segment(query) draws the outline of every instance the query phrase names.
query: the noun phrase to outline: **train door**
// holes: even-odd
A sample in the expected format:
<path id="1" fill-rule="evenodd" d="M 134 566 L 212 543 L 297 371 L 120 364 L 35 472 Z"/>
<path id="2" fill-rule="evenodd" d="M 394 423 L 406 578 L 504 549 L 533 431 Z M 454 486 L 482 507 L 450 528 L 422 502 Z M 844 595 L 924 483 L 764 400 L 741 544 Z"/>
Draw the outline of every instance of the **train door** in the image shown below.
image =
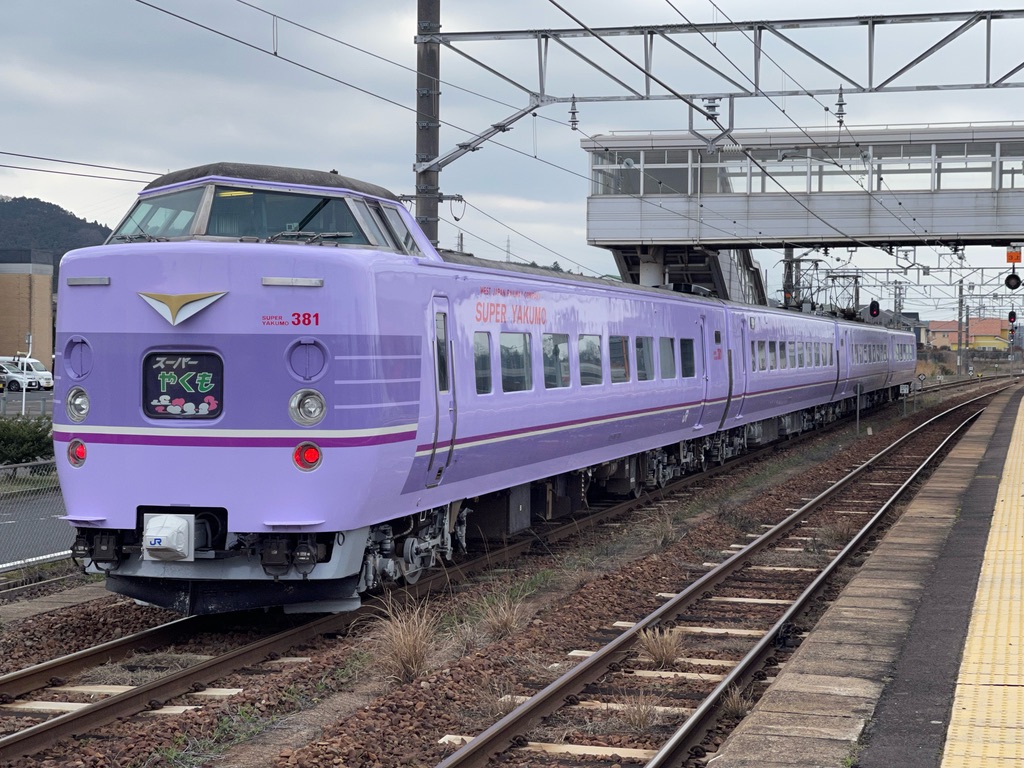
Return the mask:
<path id="1" fill-rule="evenodd" d="M 739 340 L 738 348 L 735 344 L 730 344 L 728 352 L 729 392 L 726 413 L 724 413 L 720 429 L 726 426 L 726 417 L 737 419 L 742 418 L 746 400 L 746 394 L 749 388 L 748 373 L 751 369 L 752 362 L 748 354 L 749 337 L 748 328 L 750 321 L 746 315 L 729 313 L 730 320 L 733 324 L 731 337 Z"/>
<path id="2" fill-rule="evenodd" d="M 702 382 L 701 395 L 702 410 L 698 421 L 698 425 L 703 425 L 709 397 L 709 385 L 711 373 L 709 366 L 707 336 L 707 319 L 705 315 L 701 315 L 698 327 L 698 339 L 700 346 L 698 353 L 702 368 L 701 378 Z"/>
<path id="3" fill-rule="evenodd" d="M 836 365 L 836 385 L 833 397 L 833 400 L 843 399 L 846 395 L 849 382 L 849 371 L 848 360 L 846 356 L 848 348 L 848 329 L 839 325 L 837 336 L 836 357 L 835 363 Z"/>
<path id="4" fill-rule="evenodd" d="M 453 349 L 450 337 L 451 322 L 449 300 L 443 296 L 433 296 L 429 337 L 431 338 L 434 379 L 434 424 L 432 444 L 425 481 L 427 487 L 434 487 L 440 484 L 444 473 L 451 462 L 456 433 L 457 421 L 456 401 L 454 391 Z"/>

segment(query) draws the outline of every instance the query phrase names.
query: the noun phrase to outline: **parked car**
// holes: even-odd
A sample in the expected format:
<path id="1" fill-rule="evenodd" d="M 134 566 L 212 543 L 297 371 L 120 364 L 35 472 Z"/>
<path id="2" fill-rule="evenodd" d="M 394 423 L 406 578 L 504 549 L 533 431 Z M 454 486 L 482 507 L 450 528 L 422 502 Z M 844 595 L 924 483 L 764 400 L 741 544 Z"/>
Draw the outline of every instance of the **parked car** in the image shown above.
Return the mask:
<path id="1" fill-rule="evenodd" d="M 37 380 L 38 388 L 46 390 L 52 390 L 53 386 L 53 379 L 52 375 L 41 362 L 35 359 L 19 355 L 17 356 L 0 356 L 0 363 L 11 364 L 26 377 Z"/>
<path id="2" fill-rule="evenodd" d="M 33 391 L 40 389 L 40 381 L 35 377 L 27 374 L 20 370 L 15 364 L 4 361 L 0 361 L 0 374 L 3 378 L 6 391 L 10 392 Z"/>

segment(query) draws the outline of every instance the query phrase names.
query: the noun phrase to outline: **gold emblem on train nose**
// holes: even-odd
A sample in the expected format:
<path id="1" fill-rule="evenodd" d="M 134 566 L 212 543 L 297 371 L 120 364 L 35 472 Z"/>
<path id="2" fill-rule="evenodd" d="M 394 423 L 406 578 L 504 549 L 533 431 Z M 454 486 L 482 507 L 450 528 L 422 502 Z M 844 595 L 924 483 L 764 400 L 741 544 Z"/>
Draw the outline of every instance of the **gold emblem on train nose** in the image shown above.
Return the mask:
<path id="1" fill-rule="evenodd" d="M 213 303 L 228 292 L 220 292 L 185 294 L 174 295 L 170 294 L 146 293 L 139 292 L 138 295 L 152 307 L 167 321 L 174 326 L 193 316 Z"/>

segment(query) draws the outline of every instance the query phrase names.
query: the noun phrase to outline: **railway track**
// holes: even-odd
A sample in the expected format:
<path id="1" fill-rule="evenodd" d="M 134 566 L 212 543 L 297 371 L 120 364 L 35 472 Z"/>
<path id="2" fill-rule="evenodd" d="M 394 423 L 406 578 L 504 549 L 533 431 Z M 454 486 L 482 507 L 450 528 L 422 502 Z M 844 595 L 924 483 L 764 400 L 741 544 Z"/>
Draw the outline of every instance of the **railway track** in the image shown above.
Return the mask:
<path id="1" fill-rule="evenodd" d="M 158 708 L 170 700 L 206 686 L 240 668 L 250 666 L 274 656 L 287 654 L 288 649 L 326 634 L 342 634 L 353 621 L 375 611 L 373 604 L 358 612 L 326 617 L 272 636 L 151 683 L 118 693 L 88 706 L 58 716 L 14 734 L 0 738 L 0 759 L 11 759 L 36 753 L 69 736 L 87 733 L 115 720 L 132 716 L 144 710 Z M 0 695 L 7 702 L 68 680 L 85 668 L 110 659 L 121 657 L 137 649 L 154 649 L 174 642 L 178 638 L 204 630 L 211 617 L 181 620 L 122 640 L 0 678 Z M 537 535 L 550 544 L 580 533 L 585 527 L 602 525 L 638 507 L 678 493 L 691 483 L 701 483 L 736 466 L 736 461 L 638 499 L 632 499 L 597 510 L 588 519 L 549 526 Z M 447 589 L 453 584 L 496 565 L 513 561 L 535 545 L 536 539 L 523 539 L 505 548 L 422 579 L 401 593 L 404 597 L 417 598 L 432 591 Z M 707 681 L 719 678 L 725 665 L 711 661 L 695 674 Z M 744 560 L 769 545 L 765 535 L 741 552 Z M 672 611 L 686 606 L 674 598 L 663 608 L 655 622 L 666 621 Z M 705 589 L 714 589 L 708 574 L 698 582 Z M 588 660 L 579 666 L 584 670 L 599 663 Z M 727 562 L 737 561 L 742 555 L 732 555 Z M 737 605 L 736 601 L 725 601 L 724 605 Z M 752 454 L 747 460 L 755 460 L 759 454 Z M 643 627 L 629 633 L 635 636 Z"/>
<path id="2" fill-rule="evenodd" d="M 571 654 L 583 660 L 535 695 L 513 699 L 514 710 L 475 737 L 449 733 L 443 741 L 459 746 L 438 768 L 481 767 L 500 754 L 502 764 L 573 765 L 581 754 L 646 765 L 650 768 L 705 764 L 705 758 L 718 747 L 715 727 L 726 701 L 734 702 L 738 692 L 749 691 L 771 677 L 781 651 L 796 643 L 835 571 L 856 556 L 862 556 L 897 502 L 980 412 L 969 410 L 975 399 L 934 418 L 837 481 L 831 487 L 750 540 L 734 546 L 721 563 L 707 563 L 708 571 L 680 593 L 663 596 L 666 603 L 649 615 L 615 624 L 620 633 L 599 649 L 581 649 Z M 670 706 L 656 705 L 663 714 L 683 723 L 655 749 L 640 737 L 636 747 L 625 747 L 620 740 L 609 747 L 607 733 L 569 743 L 543 741 L 543 720 L 559 716 L 561 731 L 582 734 L 601 730 L 594 725 L 595 714 L 623 710 L 623 691 L 643 688 L 649 701 L 670 702 Z M 671 670 L 657 669 L 645 648 L 660 635 L 709 637 L 702 657 L 675 658 Z M 828 547 L 808 545 L 823 542 L 821 531 L 843 517 L 860 521 L 843 544 L 829 538 Z M 808 549 L 831 550 L 821 567 L 810 567 Z M 708 652 L 718 638 L 729 638 L 730 653 Z"/>

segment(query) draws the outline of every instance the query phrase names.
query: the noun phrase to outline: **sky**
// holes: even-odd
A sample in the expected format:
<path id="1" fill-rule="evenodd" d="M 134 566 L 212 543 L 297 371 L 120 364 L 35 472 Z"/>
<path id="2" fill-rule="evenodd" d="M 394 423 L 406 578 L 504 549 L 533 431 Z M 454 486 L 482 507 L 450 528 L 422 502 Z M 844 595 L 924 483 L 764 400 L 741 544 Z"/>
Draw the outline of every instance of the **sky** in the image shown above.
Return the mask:
<path id="1" fill-rule="evenodd" d="M 61 206 L 77 216 L 114 227 L 152 175 L 221 160 L 332 170 L 406 194 L 414 192 L 416 0 L 86 0 L 0 0 L 0 196 L 38 198 Z M 578 131 L 570 130 L 565 104 L 544 106 L 492 141 L 443 169 L 440 191 L 466 200 L 441 204 L 440 246 L 453 248 L 461 231 L 465 248 L 481 257 L 553 263 L 591 275 L 616 272 L 609 252 L 586 245 L 587 154 L 580 146 L 581 138 L 626 130 L 682 130 L 688 122 L 685 104 L 675 101 L 580 104 Z M 532 0 L 441 0 L 442 30 L 452 32 L 578 28 L 559 6 L 592 27 L 739 21 L 771 19 L 821 18 L 820 2 L 727 0 Z M 848 126 L 1024 120 L 1024 89 L 848 96 Z M 493 74 L 448 51 L 441 52 L 441 154 L 527 105 L 526 97 Z M 745 99 L 737 101 L 736 129 L 823 127 L 833 118 L 821 108 L 835 99 L 792 96 L 777 100 Z M 495 70 L 529 84 L 536 83 L 537 53 L 533 42 L 487 41 L 464 46 Z M 548 89 L 553 94 L 614 92 L 608 81 L 567 54 L 552 50 Z M 879 30 L 879 68 L 898 66 L 951 28 L 938 26 L 934 30 Z M 979 27 L 924 70 L 935 83 L 962 81 L 964 70 L 977 69 L 983 37 Z M 852 31 L 820 30 L 801 38 L 807 45 L 854 69 L 863 58 L 864 36 Z M 965 2 L 855 0 L 841 15 L 966 11 Z M 991 269 L 970 274 L 979 298 L 999 285 L 1004 249 L 969 248 L 963 264 Z M 909 292 L 904 308 L 935 320 L 956 317 L 950 291 Z M 765 65 L 764 82 L 773 87 L 834 87 L 834 78 L 805 82 L 810 73 L 788 71 L 785 50 L 774 48 L 780 67 Z M 1023 24 L 997 26 L 995 69 L 1013 67 Z M 637 73 L 593 40 L 578 44 L 617 77 L 634 80 Z M 675 89 L 696 94 L 715 87 L 705 76 L 680 63 Z M 767 274 L 769 296 L 776 296 L 782 283 L 777 252 L 754 252 Z M 855 253 L 854 264 L 873 269 L 897 266 L 892 256 L 867 250 Z M 719 52 L 740 62 L 745 53 L 738 36 L 722 36 Z M 641 60 L 638 40 L 617 37 L 615 45 Z M 936 267 L 950 260 L 932 251 L 918 260 Z"/>

